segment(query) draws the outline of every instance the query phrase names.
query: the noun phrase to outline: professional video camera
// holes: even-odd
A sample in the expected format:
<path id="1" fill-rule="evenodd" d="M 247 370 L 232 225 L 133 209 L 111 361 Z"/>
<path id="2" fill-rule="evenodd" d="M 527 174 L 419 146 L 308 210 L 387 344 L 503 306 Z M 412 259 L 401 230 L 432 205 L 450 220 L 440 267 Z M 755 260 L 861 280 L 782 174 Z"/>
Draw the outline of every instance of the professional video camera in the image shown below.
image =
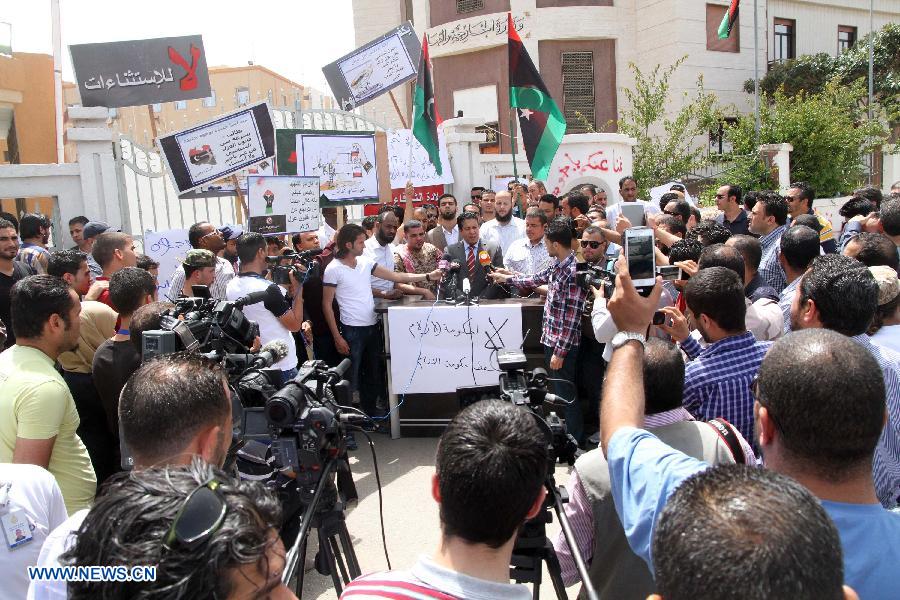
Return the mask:
<path id="1" fill-rule="evenodd" d="M 615 279 L 616 275 L 614 271 L 601 268 L 598 264 L 583 262 L 576 263 L 576 284 L 586 292 L 590 292 L 592 287 L 602 287 L 605 298 L 610 298 L 615 288 Z"/>
<path id="2" fill-rule="evenodd" d="M 567 491 L 555 483 L 554 473 L 556 462 L 574 464 L 578 448 L 576 441 L 567 431 L 565 422 L 553 411 L 554 407 L 565 408 L 569 402 L 547 391 L 548 376 L 544 369 L 538 368 L 528 371 L 525 354 L 519 349 L 502 349 L 497 352 L 498 365 L 501 370 L 498 386 L 464 387 L 456 389 L 462 406 L 482 399 L 498 397 L 530 412 L 545 435 L 548 446 L 548 461 L 545 483 L 547 494 L 543 510 L 531 520 L 525 523 L 516 539 L 511 560 L 510 577 L 520 583 L 532 583 L 534 587 L 534 598 L 538 598 L 542 577 L 542 563 L 546 562 L 558 599 L 567 598 L 558 560 L 546 533 L 546 525 L 552 521 L 551 506 L 555 511 L 570 548 L 577 548 L 571 527 L 563 509 L 563 504 L 569 501 Z M 584 583 L 586 596 L 592 600 L 598 597 L 590 581 L 587 570 L 579 552 L 573 552 L 573 558 Z"/>
<path id="3" fill-rule="evenodd" d="M 289 251 L 277 256 L 267 256 L 266 260 L 274 283 L 281 285 L 290 283 L 289 273 L 293 272 L 296 280 L 313 279 L 321 276 L 319 264 L 314 258 L 323 252 L 320 247 L 299 252 Z"/>

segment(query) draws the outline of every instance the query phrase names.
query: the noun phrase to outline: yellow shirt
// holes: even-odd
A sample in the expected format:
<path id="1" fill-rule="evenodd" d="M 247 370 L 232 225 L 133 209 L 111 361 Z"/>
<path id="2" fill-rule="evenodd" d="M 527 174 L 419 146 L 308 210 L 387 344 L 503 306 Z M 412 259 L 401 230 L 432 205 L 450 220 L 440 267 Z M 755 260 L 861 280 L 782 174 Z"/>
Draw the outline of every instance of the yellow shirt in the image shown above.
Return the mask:
<path id="1" fill-rule="evenodd" d="M 93 357 L 96 350 L 103 342 L 115 335 L 115 328 L 118 316 L 114 310 L 105 304 L 97 301 L 82 301 L 79 318 L 80 322 L 79 345 L 75 350 L 60 354 L 57 360 L 65 371 L 86 374 L 91 374 Z"/>
<path id="2" fill-rule="evenodd" d="M 49 357 L 36 348 L 14 345 L 0 354 L 0 453 L 0 462 L 12 462 L 17 437 L 36 440 L 56 437 L 48 467 L 60 486 L 69 515 L 90 506 L 96 492 L 96 477 L 86 448 L 76 433 L 79 417 L 70 391 Z"/>

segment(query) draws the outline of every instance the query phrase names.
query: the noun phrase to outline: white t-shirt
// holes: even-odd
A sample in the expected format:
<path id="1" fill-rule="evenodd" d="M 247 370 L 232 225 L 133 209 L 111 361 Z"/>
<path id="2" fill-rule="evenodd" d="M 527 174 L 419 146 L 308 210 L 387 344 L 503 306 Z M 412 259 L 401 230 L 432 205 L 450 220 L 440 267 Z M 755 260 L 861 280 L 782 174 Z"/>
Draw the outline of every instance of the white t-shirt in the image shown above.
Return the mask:
<path id="1" fill-rule="evenodd" d="M 394 268 L 394 252 L 398 246 L 392 243 L 382 246 L 378 241 L 377 236 L 374 235 L 365 242 L 364 255 L 370 258 L 379 265 L 393 272 Z M 381 291 L 391 291 L 394 287 L 394 282 L 373 276 L 371 278 L 371 288 Z"/>
<path id="2" fill-rule="evenodd" d="M 79 530 L 90 509 L 82 509 L 71 516 L 55 528 L 47 537 L 40 551 L 36 566 L 53 568 L 62 566 L 59 559 L 61 555 L 74 545 L 75 539 L 72 534 Z M 61 580 L 51 581 L 47 580 L 41 581 L 32 581 L 28 589 L 27 600 L 65 600 L 67 596 L 67 589 L 66 582 Z"/>
<path id="3" fill-rule="evenodd" d="M 490 220 L 481 225 L 480 232 L 480 237 L 482 241 L 490 241 L 500 246 L 503 255 L 505 256 L 513 242 L 518 239 L 525 237 L 525 221 L 518 217 L 513 216 L 508 223 L 502 224 L 495 219 Z"/>
<path id="4" fill-rule="evenodd" d="M 880 328 L 871 338 L 871 341 L 876 345 L 887 348 L 896 352 L 900 352 L 900 325 L 891 325 Z"/>
<path id="5" fill-rule="evenodd" d="M 374 309 L 374 299 L 372 293 L 372 273 L 377 265 L 370 257 L 364 255 L 357 258 L 355 269 L 347 266 L 338 258 L 333 259 L 326 268 L 323 275 L 323 285 L 335 287 L 335 295 L 340 311 L 340 319 L 343 324 L 351 326 L 370 326 L 375 324 L 377 319 Z"/>
<path id="6" fill-rule="evenodd" d="M 62 493 L 53 475 L 39 466 L 27 464 L 0 463 L 0 488 L 5 489 L 7 482 L 9 486 L 6 507 L 0 507 L 0 515 L 4 520 L 4 528 L 15 513 L 16 518 L 22 518 L 23 533 L 30 533 L 32 540 L 10 548 L 5 534 L 0 534 L 0 572 L 2 576 L 1 598 L 22 598 L 26 596 L 29 585 L 27 567 L 36 565 L 42 547 L 50 532 L 66 520 L 67 515 Z"/>
<path id="7" fill-rule="evenodd" d="M 243 307 L 242 311 L 247 318 L 258 323 L 260 332 L 260 340 L 263 345 L 274 340 L 282 340 L 288 347 L 288 353 L 286 357 L 273 365 L 272 368 L 287 371 L 297 367 L 297 357 L 295 340 L 291 332 L 279 321 L 278 317 L 283 316 L 290 308 L 285 297 L 286 292 L 283 288 L 261 277 L 253 275 L 236 276 L 228 283 L 226 291 L 226 299 L 230 301 L 236 300 L 252 292 L 270 290 L 271 297 L 261 302 Z"/>

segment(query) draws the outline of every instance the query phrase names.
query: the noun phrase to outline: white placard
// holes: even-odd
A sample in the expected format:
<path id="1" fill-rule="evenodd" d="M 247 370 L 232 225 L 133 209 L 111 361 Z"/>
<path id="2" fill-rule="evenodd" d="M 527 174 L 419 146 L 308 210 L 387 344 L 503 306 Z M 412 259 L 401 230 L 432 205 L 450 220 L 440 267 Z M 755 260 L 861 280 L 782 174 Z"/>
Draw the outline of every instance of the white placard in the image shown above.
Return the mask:
<path id="1" fill-rule="evenodd" d="M 319 229 L 319 181 L 318 177 L 292 176 L 252 176 L 248 177 L 248 197 L 250 217 L 247 230 L 258 232 L 264 235 L 313 231 Z"/>
<path id="2" fill-rule="evenodd" d="M 144 253 L 160 264 L 157 290 L 159 299 L 167 298 L 171 279 L 176 268 L 181 264 L 191 247 L 189 242 L 187 229 L 174 229 L 156 232 L 147 230 L 143 238 Z"/>
<path id="3" fill-rule="evenodd" d="M 497 350 L 505 348 L 519 348 L 522 344 L 522 308 L 520 304 L 502 304 L 469 307 L 459 306 L 413 307 L 391 307 L 388 311 L 388 323 L 390 338 L 392 393 L 438 393 L 455 392 L 457 387 L 498 384 L 500 371 L 497 360 Z"/>
<path id="4" fill-rule="evenodd" d="M 392 87 L 398 82 L 405 81 L 416 74 L 416 68 L 399 34 L 395 34 L 386 38 L 338 63 L 338 67 L 355 102 L 358 105 Z"/>
<path id="5" fill-rule="evenodd" d="M 681 182 L 677 180 L 649 189 L 650 201 L 653 205 L 658 205 L 663 194 L 668 192 L 671 190 L 671 186 L 677 183 L 680 184 Z M 685 190 L 685 200 L 693 206 L 696 206 L 696 200 Z"/>
<path id="6" fill-rule="evenodd" d="M 387 146 L 388 150 L 390 179 L 392 189 L 403 189 L 409 179 L 416 186 L 450 184 L 454 182 L 447 151 L 443 131 L 438 131 L 440 159 L 442 167 L 442 175 L 438 175 L 423 146 L 411 133 L 410 129 L 387 130 Z M 410 170 L 410 140 L 412 140 L 412 167 Z"/>
<path id="7" fill-rule="evenodd" d="M 327 199 L 335 201 L 357 201 L 378 199 L 378 189 L 375 141 L 373 135 L 345 135 L 297 134 L 298 175 L 318 177 L 320 182 L 320 191 Z"/>

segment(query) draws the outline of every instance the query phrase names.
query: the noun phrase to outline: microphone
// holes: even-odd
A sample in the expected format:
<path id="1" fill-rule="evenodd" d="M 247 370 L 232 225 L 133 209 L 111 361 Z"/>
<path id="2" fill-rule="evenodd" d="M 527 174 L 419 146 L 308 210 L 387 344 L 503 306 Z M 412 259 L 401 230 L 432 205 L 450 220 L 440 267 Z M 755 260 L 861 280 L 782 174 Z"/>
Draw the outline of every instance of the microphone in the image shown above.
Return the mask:
<path id="1" fill-rule="evenodd" d="M 314 257 L 321 254 L 324 250 L 321 248 L 313 248 L 297 253 L 296 258 L 301 260 L 307 258 Z"/>
<path id="2" fill-rule="evenodd" d="M 482 249 L 478 254 L 478 259 L 481 266 L 482 266 L 486 273 L 489 273 L 493 270 L 493 266 L 491 264 L 491 258 L 488 252 Z"/>
<path id="3" fill-rule="evenodd" d="M 464 277 L 462 280 L 462 293 L 468 296 L 471 292 L 471 286 L 468 277 Z"/>
<path id="4" fill-rule="evenodd" d="M 251 368 L 268 368 L 281 360 L 287 356 L 289 352 L 289 348 L 285 341 L 279 340 L 272 340 L 263 346 L 253 360 L 251 364 Z"/>
<path id="5" fill-rule="evenodd" d="M 441 270 L 444 275 L 446 275 L 449 269 L 449 264 L 447 260 L 443 258 L 438 261 L 437 265 L 437 269 Z"/>
<path id="6" fill-rule="evenodd" d="M 236 308 L 242 308 L 245 306 L 255 304 L 264 300 L 268 294 L 268 290 L 262 290 L 260 291 L 252 292 L 238 299 L 234 303 Z"/>

